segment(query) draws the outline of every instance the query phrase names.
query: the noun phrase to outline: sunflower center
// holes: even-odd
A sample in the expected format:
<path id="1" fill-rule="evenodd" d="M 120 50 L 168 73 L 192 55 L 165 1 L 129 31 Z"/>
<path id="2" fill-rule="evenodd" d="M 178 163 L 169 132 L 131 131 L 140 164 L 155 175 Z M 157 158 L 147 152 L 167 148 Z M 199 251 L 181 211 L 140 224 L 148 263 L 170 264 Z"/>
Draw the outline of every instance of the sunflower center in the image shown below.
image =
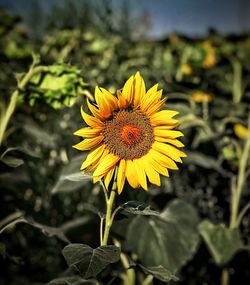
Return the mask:
<path id="1" fill-rule="evenodd" d="M 130 144 L 130 145 L 138 142 L 140 138 L 140 130 L 138 128 L 131 125 L 124 125 L 121 129 L 121 135 L 122 139 L 125 143 Z"/>
<path id="2" fill-rule="evenodd" d="M 103 133 L 104 137 L 104 142 L 109 150 L 114 154 L 119 156 L 123 159 L 134 159 L 139 158 L 146 154 L 149 151 L 154 140 L 153 127 L 152 127 L 148 118 L 144 113 L 139 110 L 135 110 L 122 110 L 114 113 L 112 118 L 104 123 Z"/>

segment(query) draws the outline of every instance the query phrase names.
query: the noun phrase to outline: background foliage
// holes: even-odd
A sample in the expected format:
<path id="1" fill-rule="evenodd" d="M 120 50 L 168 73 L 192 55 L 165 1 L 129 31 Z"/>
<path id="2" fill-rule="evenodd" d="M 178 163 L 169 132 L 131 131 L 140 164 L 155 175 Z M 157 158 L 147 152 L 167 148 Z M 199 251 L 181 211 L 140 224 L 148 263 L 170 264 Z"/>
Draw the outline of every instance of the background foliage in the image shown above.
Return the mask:
<path id="1" fill-rule="evenodd" d="M 143 75 L 148 88 L 158 82 L 168 98 L 166 108 L 179 111 L 180 128 L 184 133 L 183 141 L 188 155 L 178 172 L 172 172 L 170 178 L 161 178 L 161 188 L 151 186 L 148 194 L 140 189 L 131 190 L 127 184 L 117 203 L 124 206 L 119 213 L 112 229 L 113 242 L 120 245 L 130 264 L 136 271 L 138 284 L 142 284 L 146 274 L 154 274 L 154 284 L 178 279 L 180 284 L 218 284 L 223 267 L 229 271 L 232 284 L 246 284 L 250 283 L 249 258 L 249 211 L 243 218 L 239 229 L 231 230 L 227 227 L 230 221 L 230 183 L 238 174 L 239 163 L 247 137 L 247 121 L 250 99 L 250 38 L 246 36 L 238 37 L 223 37 L 213 32 L 205 39 L 191 39 L 178 35 L 172 35 L 160 41 L 149 41 L 140 37 L 135 40 L 130 24 L 137 19 L 125 20 L 130 17 L 128 7 L 124 4 L 124 16 L 113 15 L 111 8 L 105 0 L 101 9 L 93 9 L 86 4 L 82 10 L 85 16 L 68 17 L 67 11 L 75 10 L 74 5 L 63 10 L 56 6 L 45 23 L 29 32 L 19 19 L 1 10 L 0 23 L 0 77 L 1 117 L 5 112 L 11 94 L 30 67 L 35 53 L 35 63 L 46 66 L 46 70 L 34 76 L 20 93 L 16 110 L 7 129 L 0 153 L 1 215 L 0 228 L 9 225 L 0 236 L 0 266 L 3 273 L 0 277 L 0 284 L 44 284 L 54 279 L 50 284 L 84 284 L 84 278 L 95 276 L 105 284 L 122 284 L 123 263 L 119 262 L 104 267 L 104 271 L 92 275 L 84 269 L 82 276 L 72 274 L 61 252 L 69 242 L 87 244 L 92 248 L 84 248 L 89 255 L 99 246 L 99 214 L 106 209 L 100 184 L 93 185 L 90 176 L 79 175 L 79 167 L 85 156 L 73 150 L 71 146 L 77 142 L 73 134 L 83 123 L 79 113 L 81 104 L 87 111 L 85 97 L 92 98 L 95 85 L 103 86 L 112 92 L 121 88 L 128 77 L 138 71 Z M 245 206 L 250 199 L 248 172 L 240 205 Z M 69 247 L 64 255 L 69 265 L 71 258 Z M 146 24 L 138 22 L 142 36 Z M 62 15 L 59 21 L 55 21 L 55 15 Z"/>

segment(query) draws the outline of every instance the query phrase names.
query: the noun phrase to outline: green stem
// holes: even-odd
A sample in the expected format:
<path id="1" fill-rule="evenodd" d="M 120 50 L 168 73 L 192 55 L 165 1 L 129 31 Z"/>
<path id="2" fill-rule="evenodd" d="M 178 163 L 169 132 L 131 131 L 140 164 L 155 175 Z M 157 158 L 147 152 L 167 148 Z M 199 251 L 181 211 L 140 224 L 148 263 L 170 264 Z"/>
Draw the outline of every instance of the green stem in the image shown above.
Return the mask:
<path id="1" fill-rule="evenodd" d="M 233 84 L 232 88 L 233 94 L 233 101 L 234 103 L 238 103 L 241 101 L 242 95 L 242 66 L 240 62 L 236 59 L 234 59 L 232 63 L 233 65 L 233 73 L 234 71 L 233 80 Z"/>
<path id="2" fill-rule="evenodd" d="M 135 271 L 133 268 L 128 268 L 130 267 L 129 262 L 125 254 L 123 253 L 121 253 L 120 258 L 121 256 L 121 261 L 123 265 L 126 270 L 126 275 L 124 275 L 123 281 L 123 285 L 134 285 L 135 283 L 136 278 Z"/>
<path id="3" fill-rule="evenodd" d="M 239 226 L 244 216 L 250 208 L 250 201 L 249 203 L 245 205 L 245 206 L 241 211 L 238 216 L 237 223 L 238 227 Z"/>
<path id="4" fill-rule="evenodd" d="M 154 283 L 152 283 L 154 278 L 152 275 L 147 275 L 147 276 L 144 280 L 142 284 L 143 285 L 150 285 Z"/>
<path id="5" fill-rule="evenodd" d="M 240 158 L 239 165 L 238 177 L 236 187 L 232 187 L 232 203 L 230 224 L 230 228 L 237 228 L 238 226 L 238 215 L 240 203 L 240 201 L 245 182 L 247 165 L 250 151 L 250 116 L 249 114 L 248 123 L 248 135 L 242 154 Z"/>
<path id="6" fill-rule="evenodd" d="M 109 197 L 107 196 L 109 195 L 105 195 L 106 205 L 105 227 L 104 232 L 103 238 L 101 241 L 101 245 L 107 245 L 110 229 L 112 225 L 114 217 L 118 210 L 117 210 L 118 208 L 114 210 L 113 214 L 112 212 L 113 204 L 116 196 L 117 190 L 117 171 L 115 171 L 114 180 L 111 193 Z"/>
<path id="7" fill-rule="evenodd" d="M 239 214 L 240 201 L 247 175 L 246 175 L 249 156 L 250 150 L 250 115 L 249 113 L 248 120 L 248 134 L 247 139 L 245 143 L 243 151 L 240 157 L 239 163 L 239 167 L 237 181 L 236 179 L 232 179 L 231 186 L 231 207 L 230 226 L 229 226 L 231 229 L 238 228 L 242 219 L 244 215 L 250 207 L 249 203 L 245 206 L 241 212 Z M 230 281 L 230 277 L 227 269 L 223 269 L 221 277 L 221 285 L 228 285 Z"/>
<path id="8" fill-rule="evenodd" d="M 116 194 L 116 190 L 114 188 L 114 190 L 112 189 L 110 196 L 107 203 L 107 209 L 105 221 L 105 227 L 104 234 L 102 242 L 101 246 L 102 245 L 107 245 L 110 229 L 112 225 L 112 209 Z"/>
<path id="9" fill-rule="evenodd" d="M 227 269 L 223 269 L 221 279 L 221 285 L 228 285 L 229 283 L 229 274 Z"/>
<path id="10" fill-rule="evenodd" d="M 48 67 L 44 66 L 39 66 L 35 67 L 32 65 L 27 73 L 18 85 L 16 90 L 12 93 L 11 97 L 10 102 L 4 115 L 1 122 L 0 129 L 0 145 L 2 144 L 4 137 L 5 132 L 8 125 L 8 123 L 15 109 L 17 102 L 18 97 L 21 89 L 22 90 L 23 90 L 34 75 L 38 73 L 44 72 L 48 70 Z"/>
<path id="11" fill-rule="evenodd" d="M 101 217 L 100 226 L 100 244 L 102 244 L 103 236 L 103 227 L 104 217 Z"/>
<path id="12" fill-rule="evenodd" d="M 180 61 L 180 65 L 178 69 L 177 70 L 176 77 L 175 75 L 176 81 L 180 82 L 182 80 L 183 76 L 182 66 L 187 63 L 189 58 L 191 54 L 191 50 L 188 46 L 186 49 L 184 49 L 183 53 L 182 53 Z"/>

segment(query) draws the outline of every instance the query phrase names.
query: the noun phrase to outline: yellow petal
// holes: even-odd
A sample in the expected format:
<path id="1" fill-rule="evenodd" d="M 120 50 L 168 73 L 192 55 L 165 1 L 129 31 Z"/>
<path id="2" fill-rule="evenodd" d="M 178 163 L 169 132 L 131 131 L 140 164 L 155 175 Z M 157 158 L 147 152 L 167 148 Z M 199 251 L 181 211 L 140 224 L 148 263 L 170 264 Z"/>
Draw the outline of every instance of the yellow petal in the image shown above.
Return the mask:
<path id="1" fill-rule="evenodd" d="M 166 155 L 175 161 L 180 162 L 182 162 L 183 161 L 179 158 L 181 157 L 186 157 L 186 154 L 173 146 L 159 142 L 155 141 L 152 146 L 153 149 Z"/>
<path id="2" fill-rule="evenodd" d="M 149 180 L 152 184 L 156 184 L 154 185 L 160 186 L 160 178 L 159 174 L 152 166 L 149 159 L 147 159 L 147 155 L 141 158 L 143 161 L 144 168 L 147 176 Z"/>
<path id="3" fill-rule="evenodd" d="M 133 96 L 134 92 L 134 76 L 131 76 L 126 82 L 123 88 L 122 93 L 122 94 L 124 98 L 128 103 L 128 104 L 132 103 Z"/>
<path id="4" fill-rule="evenodd" d="M 152 88 L 154 88 L 153 86 L 146 94 L 143 99 L 141 105 L 141 110 L 145 112 L 151 107 L 155 105 L 155 104 L 159 102 L 162 96 L 162 90 L 157 91 L 156 89 L 154 93 L 153 94 L 153 90 L 151 91 Z M 158 84 L 157 85 L 158 87 Z"/>
<path id="5" fill-rule="evenodd" d="M 92 104 L 91 103 L 88 98 L 87 100 L 87 104 L 89 109 L 94 116 L 98 118 L 101 118 L 100 113 L 98 109 L 99 108 L 97 108 Z"/>
<path id="6" fill-rule="evenodd" d="M 179 131 L 172 130 L 168 130 L 160 127 L 154 127 L 154 135 L 159 137 L 163 137 L 172 139 L 183 136 L 183 133 Z"/>
<path id="7" fill-rule="evenodd" d="M 123 96 L 122 94 L 118 89 L 117 93 L 118 101 L 118 105 L 120 109 L 122 109 L 128 105 L 128 103 L 124 97 Z"/>
<path id="8" fill-rule="evenodd" d="M 143 189 L 147 190 L 147 183 L 145 171 L 141 160 L 140 161 L 140 157 L 139 159 L 134 159 L 133 161 L 137 175 L 138 180 L 140 185 L 141 185 Z"/>
<path id="9" fill-rule="evenodd" d="M 98 119 L 99 118 L 93 117 L 84 112 L 82 108 L 81 109 L 81 114 L 84 121 L 85 121 L 87 125 L 91 126 L 92 128 L 99 127 L 97 126 L 102 127 L 103 123 Z"/>
<path id="10" fill-rule="evenodd" d="M 93 176 L 93 183 L 95 183 L 101 180 L 103 176 Z"/>
<path id="11" fill-rule="evenodd" d="M 126 163 L 127 164 L 126 171 L 126 177 L 131 187 L 135 188 L 139 187 L 139 183 L 136 173 L 135 175 L 136 171 L 135 169 L 134 162 L 131 160 L 127 160 Z"/>
<path id="12" fill-rule="evenodd" d="M 100 116 L 101 114 L 102 118 L 106 118 L 110 117 L 111 114 L 114 109 L 112 105 L 112 103 L 111 105 L 106 97 L 105 99 L 105 97 L 101 90 L 98 86 L 96 86 L 95 91 L 95 99 L 99 107 L 100 112 Z M 113 96 L 112 94 L 111 96 Z"/>
<path id="13" fill-rule="evenodd" d="M 99 163 L 100 162 L 96 161 L 92 163 L 87 167 L 85 168 L 83 172 L 86 173 L 90 172 L 91 171 L 97 167 Z"/>
<path id="14" fill-rule="evenodd" d="M 85 168 L 84 172 L 86 173 L 95 169 L 96 169 L 102 160 L 109 152 L 109 150 L 105 148 L 103 152 L 101 153 L 103 154 L 97 154 L 95 158 L 93 158 L 92 162 L 89 166 Z M 95 177 L 95 181 L 99 181 L 103 176 L 99 176 L 101 177 Z M 93 179 L 94 181 L 94 178 Z"/>
<path id="15" fill-rule="evenodd" d="M 95 147 L 103 140 L 103 136 L 96 136 L 98 137 L 83 140 L 83 141 L 73 146 L 75 148 L 79 150 L 86 151 L 84 150 L 88 150 Z"/>
<path id="16" fill-rule="evenodd" d="M 150 150 L 150 155 L 152 155 L 155 161 L 156 161 L 164 167 L 168 168 L 169 169 L 177 170 L 178 168 L 176 164 L 172 159 L 165 155 L 161 152 L 159 152 L 153 149 Z"/>
<path id="17" fill-rule="evenodd" d="M 163 124 L 165 125 L 156 125 L 155 123 L 153 124 L 151 123 L 152 126 L 157 127 L 158 127 L 158 130 L 170 130 L 178 126 L 179 125 L 179 121 L 178 120 L 170 119 L 168 121 Z"/>
<path id="18" fill-rule="evenodd" d="M 118 190 L 118 194 L 121 194 L 122 191 L 124 186 L 126 174 L 126 161 L 123 159 L 121 159 L 119 164 L 117 176 L 117 182 Z"/>
<path id="19" fill-rule="evenodd" d="M 82 164 L 80 169 L 82 170 L 84 169 L 95 162 L 95 161 L 99 160 L 103 153 L 105 149 L 105 145 L 103 144 L 101 145 L 89 153 L 86 159 Z"/>
<path id="20" fill-rule="evenodd" d="M 153 96 L 157 91 L 158 87 L 158 84 L 156 84 L 148 90 L 145 97 L 146 98 Z"/>
<path id="21" fill-rule="evenodd" d="M 162 163 L 157 162 L 157 161 L 154 155 L 153 156 L 151 151 L 152 150 L 150 150 L 147 155 L 147 159 L 151 162 L 150 163 L 155 170 L 159 173 L 165 176 L 169 176 L 168 170 L 164 167 Z"/>
<path id="22" fill-rule="evenodd" d="M 75 132 L 74 131 L 74 135 L 84 137 L 95 137 L 99 135 L 102 130 L 102 128 L 93 128 L 88 127 L 80 129 Z"/>
<path id="23" fill-rule="evenodd" d="M 102 176 L 106 174 L 111 168 L 115 166 L 115 165 L 119 160 L 120 158 L 117 156 L 111 153 L 102 158 L 98 166 L 93 174 L 93 176 Z"/>
<path id="24" fill-rule="evenodd" d="M 158 84 L 156 84 L 148 90 L 145 95 L 142 99 L 141 102 L 141 110 L 144 112 L 147 108 L 149 106 L 154 102 L 155 102 L 155 96 L 154 96 L 156 93 L 158 88 Z"/>
<path id="25" fill-rule="evenodd" d="M 150 116 L 155 113 L 159 111 L 164 104 L 166 100 L 166 98 L 163 99 L 156 103 L 151 105 L 146 111 L 145 111 L 148 116 Z"/>
<path id="26" fill-rule="evenodd" d="M 112 179 L 115 167 L 114 167 L 110 169 L 107 173 L 104 178 L 104 182 L 106 189 L 108 189 L 111 179 Z"/>
<path id="27" fill-rule="evenodd" d="M 116 97 L 107 90 L 103 88 L 100 88 L 101 92 L 102 90 L 104 100 L 108 102 L 108 103 L 112 108 L 114 110 L 118 108 L 118 101 Z"/>
<path id="28" fill-rule="evenodd" d="M 135 107 L 139 106 L 143 97 L 144 97 L 146 92 L 145 83 L 139 72 L 137 72 L 135 76 L 134 82 L 135 88 L 134 95 L 134 99 L 133 103 Z"/>
<path id="29" fill-rule="evenodd" d="M 155 136 L 155 140 L 157 141 L 171 144 L 177 147 L 183 147 L 184 145 L 183 143 L 176 139 L 172 139 L 161 137 Z"/>
<path id="30" fill-rule="evenodd" d="M 179 113 L 180 112 L 169 110 L 163 110 L 154 114 L 150 117 L 150 121 L 153 126 L 161 125 L 178 124 L 178 120 L 171 119 L 173 118 L 173 117 Z"/>

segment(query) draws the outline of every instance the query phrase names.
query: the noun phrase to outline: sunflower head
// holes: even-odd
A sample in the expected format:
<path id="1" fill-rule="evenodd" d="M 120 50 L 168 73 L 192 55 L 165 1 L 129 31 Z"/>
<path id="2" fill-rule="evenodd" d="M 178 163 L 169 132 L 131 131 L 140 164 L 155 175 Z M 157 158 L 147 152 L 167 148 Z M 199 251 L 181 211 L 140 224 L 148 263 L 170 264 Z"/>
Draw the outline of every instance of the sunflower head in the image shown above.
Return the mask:
<path id="1" fill-rule="evenodd" d="M 234 132 L 237 137 L 243 140 L 246 140 L 248 135 L 248 131 L 247 127 L 246 127 L 243 125 L 239 123 L 238 123 L 234 125 Z"/>
<path id="2" fill-rule="evenodd" d="M 73 147 L 82 151 L 90 151 L 81 168 L 85 173 L 93 170 L 93 182 L 103 179 L 107 189 L 116 169 L 117 172 L 116 180 L 117 178 L 118 193 L 122 192 L 126 178 L 130 185 L 135 188 L 140 186 L 147 191 L 147 180 L 156 185 L 160 186 L 160 175 L 169 176 L 168 169 L 178 169 L 176 162 L 182 162 L 181 158 L 187 156 L 177 148 L 184 146 L 177 138 L 183 136 L 181 132 L 172 129 L 178 125 L 178 120 L 172 118 L 179 112 L 168 110 L 160 110 L 166 101 L 162 97 L 162 90 L 158 90 L 158 83 L 146 91 L 144 80 L 138 72 L 127 80 L 122 90 L 117 92 L 116 97 L 103 88 L 96 87 L 95 92 L 95 103 L 87 102 L 88 107 L 92 115 L 89 115 L 81 109 L 82 118 L 88 126 L 76 131 L 74 134 L 85 139 Z"/>
<path id="3" fill-rule="evenodd" d="M 194 102 L 198 103 L 207 102 L 205 103 L 210 103 L 212 102 L 214 98 L 213 99 L 213 95 L 209 94 L 199 90 L 197 90 L 192 93 L 192 98 Z"/>

